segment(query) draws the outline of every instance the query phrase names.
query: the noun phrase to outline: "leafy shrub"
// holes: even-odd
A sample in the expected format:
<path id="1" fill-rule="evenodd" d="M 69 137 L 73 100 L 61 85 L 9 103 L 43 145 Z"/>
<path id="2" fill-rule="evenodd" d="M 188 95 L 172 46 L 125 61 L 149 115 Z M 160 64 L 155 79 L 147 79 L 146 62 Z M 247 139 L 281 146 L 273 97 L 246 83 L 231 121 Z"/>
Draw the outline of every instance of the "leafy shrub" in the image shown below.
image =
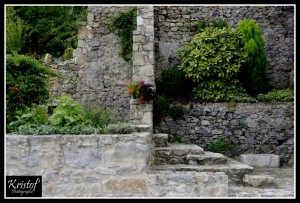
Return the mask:
<path id="1" fill-rule="evenodd" d="M 168 113 L 166 113 L 174 119 L 179 119 L 183 117 L 184 113 L 184 109 L 182 105 L 178 104 L 170 104 L 168 109 Z"/>
<path id="2" fill-rule="evenodd" d="M 178 55 L 181 61 L 180 68 L 184 72 L 186 77 L 189 78 L 198 83 L 198 86 L 193 90 L 195 97 L 205 100 L 220 101 L 228 94 L 233 91 L 238 91 L 240 88 L 239 82 L 237 78 L 237 74 L 246 56 L 243 54 L 243 50 L 240 44 L 241 34 L 229 26 L 221 29 L 210 27 L 204 29 L 201 33 L 195 35 L 191 42 L 188 43 L 184 49 L 178 50 Z"/>
<path id="3" fill-rule="evenodd" d="M 11 6 L 7 6 L 6 9 L 6 51 L 7 53 L 18 52 L 21 50 L 24 45 L 23 36 L 23 24 L 22 20 L 18 17 L 13 7 Z"/>
<path id="4" fill-rule="evenodd" d="M 239 79 L 243 84 L 243 85 L 250 95 L 255 95 L 265 92 L 268 87 L 268 76 L 267 78 L 268 64 L 267 57 L 264 48 L 264 38 L 261 31 L 260 26 L 256 23 L 255 23 L 253 19 L 249 20 L 246 18 L 239 22 L 238 27 L 238 31 L 242 33 L 241 43 L 244 47 L 244 50 L 247 55 L 246 62 L 242 65 L 241 70 L 239 74 Z"/>
<path id="5" fill-rule="evenodd" d="M 35 127 L 46 124 L 48 120 L 47 111 L 47 109 L 43 107 L 38 107 L 29 112 L 23 113 L 24 112 L 19 112 L 19 115 L 16 115 L 16 121 L 10 122 L 7 126 L 7 132 L 12 132 L 17 130 L 20 126 L 25 125 L 32 127 Z"/>
<path id="6" fill-rule="evenodd" d="M 36 51 L 41 54 L 48 53 L 54 56 L 63 55 L 64 51 L 69 47 L 77 48 L 77 35 L 79 26 L 78 22 L 86 21 L 87 15 L 87 6 L 13 6 L 18 16 L 22 19 L 23 23 L 25 39 L 25 44 L 22 52 L 31 52 Z"/>
<path id="7" fill-rule="evenodd" d="M 99 128 L 103 128 L 107 126 L 109 124 L 123 123 L 126 119 L 126 115 L 124 113 L 120 112 L 115 108 L 108 108 L 108 107 L 105 109 L 97 107 L 87 104 L 84 105 L 84 110 L 83 114 L 86 119 L 91 121 L 91 122 L 95 127 Z"/>
<path id="8" fill-rule="evenodd" d="M 226 27 L 228 27 L 227 22 L 224 20 L 216 20 L 212 22 L 214 23 L 213 24 L 212 27 L 219 28 L 220 29 Z"/>
<path id="9" fill-rule="evenodd" d="M 223 138 L 219 138 L 216 140 L 207 147 L 207 150 L 213 152 L 219 153 L 224 152 L 228 150 L 229 150 L 235 146 L 236 146 L 236 144 L 226 140 Z"/>
<path id="10" fill-rule="evenodd" d="M 258 101 L 263 102 L 289 102 L 294 101 L 294 93 L 292 89 L 287 89 L 279 90 L 275 89 L 265 94 L 259 94 L 257 97 Z"/>
<path id="11" fill-rule="evenodd" d="M 161 78 L 160 79 L 156 81 L 158 94 L 164 95 L 168 97 L 188 96 L 191 94 L 192 86 L 193 85 L 191 81 L 185 78 L 185 75 L 183 71 L 178 69 L 176 66 L 172 67 L 173 68 L 163 70 L 161 74 Z"/>
<path id="12" fill-rule="evenodd" d="M 63 58 L 66 60 L 68 60 L 72 58 L 73 56 L 73 50 L 75 50 L 71 47 L 70 47 L 66 49 L 63 55 Z"/>
<path id="13" fill-rule="evenodd" d="M 132 129 L 131 125 L 124 123 L 120 123 L 122 124 L 109 124 L 106 128 L 106 129 L 108 133 L 117 134 L 128 134 L 132 132 L 133 132 L 133 127 Z"/>
<path id="14" fill-rule="evenodd" d="M 72 126 L 79 125 L 84 123 L 89 124 L 91 124 L 91 120 L 85 118 L 84 115 L 84 110 L 82 106 L 65 94 L 64 96 L 63 96 L 56 100 L 56 102 L 58 106 L 54 109 L 54 113 L 53 114 L 50 118 L 49 120 L 52 125 L 63 127 L 64 126 Z"/>
<path id="15" fill-rule="evenodd" d="M 15 54 L 7 54 L 6 57 L 6 105 L 7 123 L 15 120 L 16 111 L 22 110 L 47 103 L 49 96 L 49 83 L 50 79 L 59 75 L 48 68 L 42 66 L 40 62 L 32 58 L 21 55 Z"/>
<path id="16" fill-rule="evenodd" d="M 196 24 L 196 25 L 199 31 L 201 32 L 207 27 L 212 27 L 221 29 L 225 27 L 228 27 L 227 22 L 224 20 L 212 20 L 214 21 L 206 20 L 202 20 L 200 21 Z"/>
<path id="17" fill-rule="evenodd" d="M 135 29 L 136 31 L 137 21 L 136 22 L 137 14 L 137 9 L 135 8 L 125 12 L 120 12 L 118 15 L 111 17 L 111 28 L 114 33 L 115 30 L 120 38 L 121 44 L 121 50 L 120 54 L 125 61 L 128 61 L 132 59 L 132 50 L 133 38 L 132 33 Z"/>

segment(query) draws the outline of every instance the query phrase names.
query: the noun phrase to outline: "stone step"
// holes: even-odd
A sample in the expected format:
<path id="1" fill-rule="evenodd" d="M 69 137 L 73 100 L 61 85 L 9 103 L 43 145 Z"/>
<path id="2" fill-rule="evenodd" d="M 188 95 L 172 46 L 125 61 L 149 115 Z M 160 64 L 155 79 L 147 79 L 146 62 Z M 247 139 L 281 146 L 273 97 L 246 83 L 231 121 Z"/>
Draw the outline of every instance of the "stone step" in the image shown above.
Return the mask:
<path id="1" fill-rule="evenodd" d="M 186 171 L 207 172 L 223 172 L 228 175 L 229 179 L 229 181 L 233 181 L 237 183 L 242 183 L 243 178 L 245 174 L 251 174 L 254 170 L 254 168 L 248 165 L 239 162 L 229 158 L 227 158 L 227 163 L 225 164 L 213 165 L 190 165 L 182 164 L 170 165 L 172 164 L 164 165 L 156 165 L 152 166 L 152 170 L 165 171 Z"/>
<path id="2" fill-rule="evenodd" d="M 152 131 L 153 127 L 152 125 L 131 125 L 131 127 L 132 127 L 134 132 L 148 132 Z"/>
<path id="3" fill-rule="evenodd" d="M 274 186 L 275 184 L 275 177 L 268 175 L 264 174 L 256 175 L 247 174 L 243 177 L 243 181 L 244 185 L 254 187 L 267 187 Z"/>
<path id="4" fill-rule="evenodd" d="M 243 163 L 247 164 L 254 167 L 261 167 L 274 168 L 278 168 L 280 165 L 280 159 L 278 155 L 272 154 L 243 154 L 239 156 L 238 160 Z"/>
<path id="5" fill-rule="evenodd" d="M 219 153 L 216 153 L 205 151 L 203 155 L 188 155 L 186 156 L 187 162 L 187 164 L 192 165 L 209 165 L 222 164 L 226 164 L 227 162 L 227 158 L 223 155 Z"/>
<path id="6" fill-rule="evenodd" d="M 153 134 L 154 144 L 155 142 L 155 147 L 167 147 L 168 145 L 168 134 Z"/>
<path id="7" fill-rule="evenodd" d="M 169 144 L 169 146 L 165 147 L 158 147 L 154 148 L 155 160 L 155 164 L 185 164 L 187 163 L 186 156 L 189 155 L 199 155 L 204 154 L 204 150 L 200 147 L 198 145 L 190 144 L 181 144 L 175 143 L 177 144 Z"/>

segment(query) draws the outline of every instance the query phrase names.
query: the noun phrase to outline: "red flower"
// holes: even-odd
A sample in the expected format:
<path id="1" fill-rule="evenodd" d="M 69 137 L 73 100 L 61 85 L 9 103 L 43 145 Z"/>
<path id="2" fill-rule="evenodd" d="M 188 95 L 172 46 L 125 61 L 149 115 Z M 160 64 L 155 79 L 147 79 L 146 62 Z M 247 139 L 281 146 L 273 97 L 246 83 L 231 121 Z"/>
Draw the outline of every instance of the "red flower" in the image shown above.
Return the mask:
<path id="1" fill-rule="evenodd" d="M 144 96 L 141 96 L 141 100 L 143 101 L 145 99 Z"/>
<path id="2" fill-rule="evenodd" d="M 18 100 L 20 100 L 22 98 L 18 95 L 16 95 L 15 99 Z"/>
<path id="3" fill-rule="evenodd" d="M 12 89 L 14 91 L 18 91 L 18 88 L 15 86 L 13 86 Z"/>
<path id="4" fill-rule="evenodd" d="M 144 81 L 142 79 L 140 82 L 140 86 L 143 87 L 144 85 Z"/>

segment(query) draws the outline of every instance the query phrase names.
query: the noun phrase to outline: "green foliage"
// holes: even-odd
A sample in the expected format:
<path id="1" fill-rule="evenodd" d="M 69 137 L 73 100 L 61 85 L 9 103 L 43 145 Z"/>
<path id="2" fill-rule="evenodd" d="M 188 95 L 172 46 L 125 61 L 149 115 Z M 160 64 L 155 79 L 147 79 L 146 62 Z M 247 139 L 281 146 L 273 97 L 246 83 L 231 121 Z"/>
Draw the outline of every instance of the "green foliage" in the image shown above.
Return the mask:
<path id="1" fill-rule="evenodd" d="M 6 9 L 6 51 L 7 53 L 18 52 L 22 49 L 24 43 L 23 40 L 23 23 L 21 19 L 17 16 L 15 11 L 13 7 L 11 6 L 7 6 Z"/>
<path id="2" fill-rule="evenodd" d="M 122 134 L 131 133 L 134 129 L 128 124 L 124 123 L 125 119 L 124 113 L 118 111 L 114 108 L 109 108 L 103 109 L 89 105 L 82 106 L 65 94 L 56 100 L 57 106 L 54 110 L 54 113 L 50 116 L 47 115 L 47 107 L 39 107 L 29 111 L 18 111 L 16 117 L 17 120 L 8 124 L 6 130 L 7 133 L 14 133 L 28 135 L 34 135 L 41 134 L 39 135 L 52 134 L 93 134 L 116 133 Z"/>
<path id="3" fill-rule="evenodd" d="M 116 31 L 118 36 L 120 37 L 121 45 L 121 49 L 120 54 L 125 61 L 128 61 L 132 59 L 132 53 L 133 35 L 133 31 L 136 30 L 137 24 L 136 17 L 137 19 L 137 9 L 135 8 L 125 12 L 120 12 L 118 15 L 111 17 L 111 28 L 113 32 Z"/>
<path id="4" fill-rule="evenodd" d="M 111 124 L 106 127 L 107 132 L 113 134 L 128 134 L 132 132 L 133 132 L 133 130 L 132 126 L 126 123 L 121 123 L 119 124 Z"/>
<path id="5" fill-rule="evenodd" d="M 198 29 L 200 32 L 205 31 L 203 30 L 207 27 L 212 27 L 221 29 L 225 27 L 228 27 L 227 22 L 224 20 L 212 20 L 214 21 L 206 20 L 202 20 L 200 21 L 196 24 L 196 25 Z"/>
<path id="6" fill-rule="evenodd" d="M 86 119 L 91 121 L 94 126 L 98 128 L 104 128 L 108 125 L 111 124 L 115 124 L 122 123 L 126 120 L 126 116 L 124 113 L 120 112 L 115 108 L 108 108 L 104 109 L 87 104 L 84 105 L 84 110 L 83 114 Z"/>
<path id="7" fill-rule="evenodd" d="M 264 38 L 261 31 L 260 26 L 256 23 L 255 23 L 253 19 L 249 20 L 246 18 L 239 22 L 238 27 L 238 31 L 242 33 L 241 43 L 244 47 L 245 53 L 249 56 L 247 56 L 246 61 L 242 66 L 241 71 L 239 75 L 239 79 L 243 84 L 243 85 L 250 95 L 256 95 L 260 93 L 264 93 L 268 88 L 268 79 L 267 75 L 268 69 L 268 65 L 267 56 L 264 49 Z"/>
<path id="8" fill-rule="evenodd" d="M 6 57 L 6 105 L 7 121 L 10 122 L 14 120 L 16 111 L 22 110 L 47 103 L 49 96 L 49 87 L 48 83 L 50 79 L 59 75 L 48 68 L 41 65 L 41 63 L 33 58 L 27 57 L 22 55 L 14 54 L 7 54 Z"/>
<path id="9" fill-rule="evenodd" d="M 216 140 L 207 147 L 207 150 L 212 152 L 221 153 L 226 151 L 229 150 L 235 146 L 236 146 L 236 144 L 226 140 L 223 138 L 219 138 Z"/>
<path id="10" fill-rule="evenodd" d="M 25 125 L 31 127 L 35 127 L 46 124 L 48 119 L 47 113 L 47 109 L 43 107 L 37 107 L 32 110 L 32 111 L 17 115 L 16 116 L 16 121 L 10 122 L 8 126 L 7 124 L 7 132 L 12 132 L 17 130 L 20 126 Z"/>
<path id="11" fill-rule="evenodd" d="M 73 50 L 75 50 L 71 47 L 70 47 L 66 49 L 63 55 L 63 58 L 66 60 L 70 60 L 71 59 L 73 55 Z"/>
<path id="12" fill-rule="evenodd" d="M 68 96 L 66 95 L 63 96 L 56 100 L 56 102 L 58 105 L 54 110 L 54 112 L 52 116 L 51 116 L 49 120 L 52 125 L 57 126 L 63 127 L 64 126 L 73 126 L 83 124 L 91 124 L 91 121 L 85 118 L 83 114 L 84 114 L 84 108 L 79 104 Z"/>
<path id="13" fill-rule="evenodd" d="M 216 101 L 221 101 L 229 95 L 232 91 L 237 92 L 241 89 L 237 77 L 237 73 L 239 72 L 241 65 L 244 61 L 246 56 L 243 54 L 243 50 L 240 44 L 241 34 L 229 26 L 221 29 L 210 27 L 204 29 L 201 33 L 195 35 L 191 42 L 188 43 L 184 49 L 178 50 L 178 55 L 181 61 L 180 68 L 184 72 L 186 77 L 189 78 L 198 83 L 198 86 L 193 90 L 195 97 L 205 100 Z"/>
<path id="14" fill-rule="evenodd" d="M 77 22 L 85 21 L 87 16 L 87 6 L 14 6 L 14 8 L 19 17 L 22 19 L 24 28 L 25 46 L 23 50 L 25 52 L 31 52 L 36 51 L 41 54 L 45 53 L 49 53 L 54 56 L 62 55 L 67 48 L 70 47 L 77 48 L 77 34 L 79 26 Z"/>
<path id="15" fill-rule="evenodd" d="M 160 122 L 167 114 L 169 106 L 167 102 L 167 100 L 165 96 L 158 95 L 154 98 L 153 103 L 153 120 L 154 124 L 159 124 Z"/>
<path id="16" fill-rule="evenodd" d="M 213 21 L 213 26 L 211 27 L 219 28 L 220 29 L 224 27 L 228 27 L 227 22 L 224 20 L 217 20 Z"/>
<path id="17" fill-rule="evenodd" d="M 168 110 L 168 115 L 172 117 L 174 119 L 179 119 L 183 117 L 184 113 L 184 107 L 182 105 L 178 104 L 170 104 Z"/>
<path id="18" fill-rule="evenodd" d="M 171 68 L 163 70 L 161 74 L 161 78 L 160 79 L 156 81 L 157 93 L 169 97 L 189 96 L 191 94 L 192 86 L 193 85 L 191 81 L 185 78 L 185 76 L 184 72 L 180 70 L 175 66 Z"/>
<path id="19" fill-rule="evenodd" d="M 265 94 L 259 94 L 257 97 L 258 101 L 263 102 L 289 102 L 294 101 L 294 93 L 292 89 L 287 89 L 279 90 L 275 89 Z"/>

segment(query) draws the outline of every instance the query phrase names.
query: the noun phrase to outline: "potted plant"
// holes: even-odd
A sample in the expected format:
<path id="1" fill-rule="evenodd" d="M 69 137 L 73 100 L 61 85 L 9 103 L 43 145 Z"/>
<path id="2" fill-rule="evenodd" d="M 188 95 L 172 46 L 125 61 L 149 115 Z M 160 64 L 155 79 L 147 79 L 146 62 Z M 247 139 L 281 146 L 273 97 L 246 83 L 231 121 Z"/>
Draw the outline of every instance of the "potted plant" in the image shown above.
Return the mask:
<path id="1" fill-rule="evenodd" d="M 145 84 L 143 80 L 142 80 L 138 83 L 133 82 L 125 85 L 128 91 L 128 94 L 132 96 L 131 97 L 130 104 L 141 104 L 145 102 L 147 100 L 153 99 L 154 98 L 154 94 L 153 85 L 149 84 Z"/>

